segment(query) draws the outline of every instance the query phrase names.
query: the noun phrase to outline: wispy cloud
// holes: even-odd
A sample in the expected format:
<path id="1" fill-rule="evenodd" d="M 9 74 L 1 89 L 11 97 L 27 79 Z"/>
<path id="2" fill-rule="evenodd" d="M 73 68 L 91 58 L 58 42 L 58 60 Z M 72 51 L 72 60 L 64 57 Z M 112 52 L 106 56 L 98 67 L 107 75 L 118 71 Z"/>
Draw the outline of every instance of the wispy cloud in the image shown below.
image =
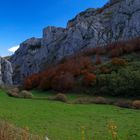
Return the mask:
<path id="1" fill-rule="evenodd" d="M 19 47 L 19 45 L 15 46 L 14 46 L 7 50 L 10 52 L 14 53 Z"/>

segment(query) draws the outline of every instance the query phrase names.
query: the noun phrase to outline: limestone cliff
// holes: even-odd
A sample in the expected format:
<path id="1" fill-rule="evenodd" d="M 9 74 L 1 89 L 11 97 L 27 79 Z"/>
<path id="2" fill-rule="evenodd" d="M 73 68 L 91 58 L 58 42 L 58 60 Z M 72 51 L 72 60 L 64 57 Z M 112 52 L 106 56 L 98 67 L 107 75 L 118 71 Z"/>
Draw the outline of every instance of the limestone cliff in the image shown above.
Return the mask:
<path id="1" fill-rule="evenodd" d="M 122 40 L 128 40 L 140 36 L 140 0 L 110 0 L 106 5 L 101 8 L 97 9 L 89 9 L 79 14 L 73 19 L 69 21 L 66 28 L 48 27 L 43 29 L 43 36 L 41 39 L 33 38 L 29 39 L 22 43 L 21 43 L 20 47 L 12 57 L 11 60 L 14 70 L 14 81 L 16 84 L 22 81 L 24 77 L 33 73 L 38 72 L 44 68 L 48 64 L 52 63 L 57 62 L 66 56 L 74 54 L 81 50 L 86 48 L 95 47 L 98 45 L 102 45 L 110 43 L 115 41 Z"/>

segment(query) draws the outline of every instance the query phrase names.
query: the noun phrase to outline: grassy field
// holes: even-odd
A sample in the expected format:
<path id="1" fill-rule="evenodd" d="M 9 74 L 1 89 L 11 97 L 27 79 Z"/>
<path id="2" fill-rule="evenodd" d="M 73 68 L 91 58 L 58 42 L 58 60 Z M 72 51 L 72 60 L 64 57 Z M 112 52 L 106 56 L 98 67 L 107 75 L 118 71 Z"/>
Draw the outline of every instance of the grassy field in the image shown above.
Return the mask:
<path id="1" fill-rule="evenodd" d="M 126 109 L 108 105 L 83 105 L 67 104 L 59 102 L 43 100 L 20 99 L 12 98 L 8 97 L 4 92 L 5 91 L 0 90 L 0 119 L 5 120 L 19 127 L 23 128 L 28 127 L 31 132 L 32 133 L 45 136 L 46 135 L 52 140 L 111 140 L 111 137 L 108 131 L 107 125 L 111 121 L 115 122 L 117 126 L 118 132 L 119 140 L 140 140 L 140 111 L 138 110 Z M 86 139 L 82 139 L 82 126 L 85 130 Z M 44 93 L 39 95 L 44 97 Z M 74 98 L 74 96 L 69 96 L 69 98 Z M 34 94 L 37 96 L 37 93 Z"/>

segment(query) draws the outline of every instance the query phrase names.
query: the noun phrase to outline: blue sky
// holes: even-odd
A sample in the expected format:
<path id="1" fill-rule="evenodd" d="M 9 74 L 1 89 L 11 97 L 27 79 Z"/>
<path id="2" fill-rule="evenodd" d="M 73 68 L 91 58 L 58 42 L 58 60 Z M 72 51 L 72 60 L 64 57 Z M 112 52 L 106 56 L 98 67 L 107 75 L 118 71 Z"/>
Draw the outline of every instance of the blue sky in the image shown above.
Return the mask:
<path id="1" fill-rule="evenodd" d="M 54 26 L 65 27 L 68 20 L 72 18 L 77 14 L 82 11 L 88 8 L 95 8 L 103 6 L 108 0 L 0 0 L 0 56 L 4 56 L 9 55 L 8 49 L 19 44 L 23 41 L 31 37 L 41 37 L 42 35 L 42 29 L 47 26 Z"/>

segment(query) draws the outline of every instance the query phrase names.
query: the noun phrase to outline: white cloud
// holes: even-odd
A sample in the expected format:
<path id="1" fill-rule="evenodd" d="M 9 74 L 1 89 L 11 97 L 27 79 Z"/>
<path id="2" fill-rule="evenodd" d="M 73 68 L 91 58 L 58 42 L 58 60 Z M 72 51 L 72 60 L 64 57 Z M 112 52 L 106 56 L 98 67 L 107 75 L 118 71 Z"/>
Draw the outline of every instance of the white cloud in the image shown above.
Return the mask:
<path id="1" fill-rule="evenodd" d="M 14 46 L 7 50 L 13 53 L 19 48 L 19 45 L 15 46 Z"/>

